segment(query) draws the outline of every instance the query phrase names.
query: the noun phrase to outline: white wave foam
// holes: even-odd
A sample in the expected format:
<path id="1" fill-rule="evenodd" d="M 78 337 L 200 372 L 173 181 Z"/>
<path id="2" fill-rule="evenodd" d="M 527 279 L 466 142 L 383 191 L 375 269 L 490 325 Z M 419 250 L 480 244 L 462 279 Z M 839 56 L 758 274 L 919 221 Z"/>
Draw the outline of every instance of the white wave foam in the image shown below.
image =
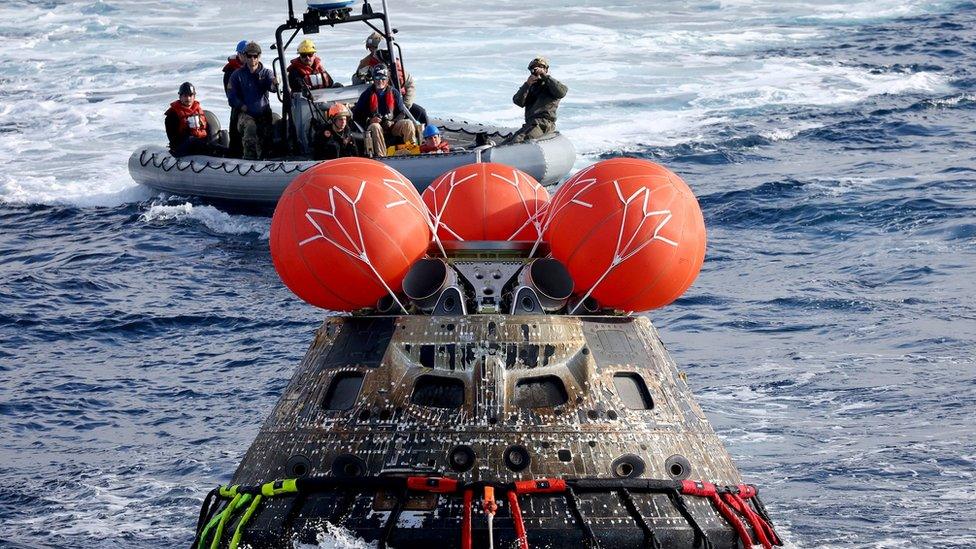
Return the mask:
<path id="1" fill-rule="evenodd" d="M 215 233 L 240 235 L 249 234 L 256 234 L 262 239 L 268 239 L 270 232 L 270 219 L 265 217 L 257 217 L 241 215 L 231 215 L 212 206 L 206 205 L 200 206 L 187 203 L 176 205 L 168 205 L 156 204 L 152 205 L 139 217 L 142 221 L 150 223 L 173 221 L 180 221 L 188 219 L 199 222 Z"/>
<path id="2" fill-rule="evenodd" d="M 146 200 L 151 196 L 150 190 L 134 184 L 128 176 L 106 170 L 103 175 L 93 175 L 77 179 L 70 177 L 47 175 L 36 176 L 13 174 L 0 174 L 0 203 L 25 204 L 54 204 L 84 207 L 104 207 Z"/>
<path id="3" fill-rule="evenodd" d="M 627 151 L 640 145 L 667 146 L 690 140 L 709 141 L 706 128 L 735 119 L 744 110 L 769 108 L 775 106 L 830 106 L 856 103 L 882 94 L 920 93 L 942 93 L 949 89 L 947 78 L 937 73 L 921 72 L 908 75 L 897 73 L 875 73 L 867 68 L 848 66 L 833 62 L 805 61 L 783 58 L 771 58 L 759 61 L 751 61 L 748 70 L 731 70 L 700 79 L 690 79 L 674 89 L 662 90 L 674 97 L 692 97 L 686 105 L 655 104 L 653 91 L 644 101 L 651 105 L 639 111 L 599 106 L 600 98 L 586 95 L 581 99 L 567 96 L 565 109 L 589 114 L 577 115 L 563 126 L 563 131 L 573 139 L 582 154 L 596 154 L 611 150 Z M 803 131 L 817 127 L 816 122 L 765 131 L 760 134 L 774 141 L 791 139 Z"/>
<path id="4" fill-rule="evenodd" d="M 328 523 L 325 525 L 326 531 L 317 534 L 318 549 L 372 549 L 378 545 L 369 543 L 357 537 L 346 529 Z"/>
<path id="5" fill-rule="evenodd" d="M 976 94 L 968 93 L 964 93 L 958 95 L 937 99 L 931 101 L 932 106 L 939 107 L 953 107 L 965 101 L 976 101 Z"/>
<path id="6" fill-rule="evenodd" d="M 821 21 L 837 23 L 862 23 L 870 21 L 879 21 L 897 18 L 915 16 L 935 11 L 941 11 L 951 7 L 957 3 L 950 0 L 939 1 L 925 0 L 906 1 L 902 0 L 877 0 L 870 2 L 848 2 L 826 3 L 821 4 L 813 3 L 803 5 L 805 13 L 798 15 L 796 19 L 802 21 Z"/>

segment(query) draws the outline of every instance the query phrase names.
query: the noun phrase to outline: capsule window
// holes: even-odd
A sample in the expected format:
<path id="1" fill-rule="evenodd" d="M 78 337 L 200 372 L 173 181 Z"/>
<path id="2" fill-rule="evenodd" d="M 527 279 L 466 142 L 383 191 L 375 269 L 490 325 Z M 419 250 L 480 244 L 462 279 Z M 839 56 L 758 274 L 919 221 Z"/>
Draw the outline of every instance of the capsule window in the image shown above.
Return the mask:
<path id="1" fill-rule="evenodd" d="M 354 406 L 362 387 L 364 380 L 364 374 L 357 372 L 345 372 L 335 375 L 326 393 L 322 406 L 325 410 L 349 410 Z"/>
<path id="2" fill-rule="evenodd" d="M 654 405 L 652 398 L 642 377 L 636 373 L 616 373 L 613 378 L 613 382 L 619 397 L 625 406 L 630 409 L 641 410 L 652 410 Z"/>
<path id="3" fill-rule="evenodd" d="M 441 376 L 425 375 L 417 378 L 411 398 L 413 404 L 437 408 L 445 408 L 450 409 L 463 407 L 465 400 L 465 387 L 462 380 Z"/>
<path id="4" fill-rule="evenodd" d="M 517 406 L 528 408 L 536 408 L 560 406 L 568 401 L 568 395 L 562 380 L 558 376 L 549 376 L 523 378 L 516 383 L 514 401 Z"/>

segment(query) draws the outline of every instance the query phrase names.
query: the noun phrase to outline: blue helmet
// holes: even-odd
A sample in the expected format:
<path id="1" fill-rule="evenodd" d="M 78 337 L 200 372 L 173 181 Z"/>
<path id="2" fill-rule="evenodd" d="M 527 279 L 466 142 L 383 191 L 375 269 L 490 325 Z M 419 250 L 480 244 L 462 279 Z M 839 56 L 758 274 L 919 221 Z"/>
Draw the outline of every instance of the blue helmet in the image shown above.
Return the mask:
<path id="1" fill-rule="evenodd" d="M 236 49 L 236 53 L 241 54 L 243 54 L 248 43 L 248 40 L 242 40 L 237 44 Z"/>
<path id="2" fill-rule="evenodd" d="M 423 139 L 429 138 L 436 135 L 440 135 L 440 132 L 437 126 L 432 124 L 428 124 L 425 128 L 423 134 Z"/>

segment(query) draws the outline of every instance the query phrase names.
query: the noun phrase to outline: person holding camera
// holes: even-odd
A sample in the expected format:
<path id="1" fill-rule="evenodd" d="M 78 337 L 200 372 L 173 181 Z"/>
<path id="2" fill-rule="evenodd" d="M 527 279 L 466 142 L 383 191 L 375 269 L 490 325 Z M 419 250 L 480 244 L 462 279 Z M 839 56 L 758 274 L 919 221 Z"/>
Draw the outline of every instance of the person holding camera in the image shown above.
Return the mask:
<path id="1" fill-rule="evenodd" d="M 372 66 L 371 73 L 373 85 L 362 93 L 353 109 L 353 119 L 361 126 L 366 127 L 367 148 L 371 148 L 371 156 L 387 156 L 387 141 L 400 141 L 393 144 L 417 144 L 415 126 L 408 116 L 408 110 L 399 91 L 389 84 L 389 70 L 385 64 Z"/>
<path id="2" fill-rule="evenodd" d="M 507 143 L 521 143 L 528 139 L 537 139 L 555 131 L 556 115 L 560 100 L 567 94 L 568 88 L 549 74 L 549 61 L 543 57 L 537 57 L 530 62 L 528 66 L 530 74 L 525 82 L 514 95 L 513 102 L 520 107 L 525 108 L 525 124 L 504 142 Z"/>

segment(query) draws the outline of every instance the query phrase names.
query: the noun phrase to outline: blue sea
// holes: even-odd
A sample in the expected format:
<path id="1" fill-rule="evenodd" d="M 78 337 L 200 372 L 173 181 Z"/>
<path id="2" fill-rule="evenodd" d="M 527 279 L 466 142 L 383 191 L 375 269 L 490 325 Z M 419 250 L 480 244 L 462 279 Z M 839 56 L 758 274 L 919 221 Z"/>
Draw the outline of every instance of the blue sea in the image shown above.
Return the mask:
<path id="1" fill-rule="evenodd" d="M 649 313 L 746 479 L 760 486 L 773 518 L 793 547 L 974 547 L 976 537 L 976 3 L 932 0 L 664 0 L 441 1 L 393 0 L 390 9 L 408 67 L 418 82 L 418 100 L 431 114 L 516 126 L 521 112 L 510 102 L 532 56 L 548 55 L 554 75 L 570 87 L 558 124 L 581 152 L 577 169 L 603 158 L 629 154 L 665 164 L 686 179 L 700 199 L 709 233 L 707 260 L 695 285 L 676 304 Z M 186 197 L 158 196 L 130 179 L 125 160 L 139 144 L 164 142 L 163 112 L 184 79 L 196 84 L 202 104 L 228 121 L 219 71 L 237 41 L 248 37 L 269 46 L 286 10 L 285 1 L 175 0 L 6 0 L 0 8 L 0 546 L 109 548 L 188 546 L 201 500 L 212 486 L 228 480 L 328 312 L 306 306 L 281 285 L 269 259 L 269 218 L 220 209 Z M 325 32 L 315 37 L 329 71 L 347 81 L 363 53 L 364 29 Z"/>

